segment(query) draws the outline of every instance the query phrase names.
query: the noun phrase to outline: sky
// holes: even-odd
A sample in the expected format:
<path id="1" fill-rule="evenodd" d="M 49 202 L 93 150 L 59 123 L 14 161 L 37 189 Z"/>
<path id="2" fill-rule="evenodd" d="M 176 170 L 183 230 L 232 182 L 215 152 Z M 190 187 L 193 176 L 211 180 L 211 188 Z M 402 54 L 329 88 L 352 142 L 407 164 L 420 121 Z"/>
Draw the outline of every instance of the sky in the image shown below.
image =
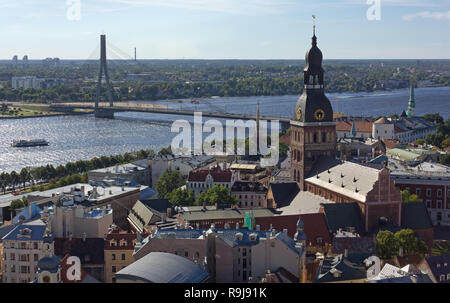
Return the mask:
<path id="1" fill-rule="evenodd" d="M 108 44 L 108 58 L 132 58 L 136 46 L 138 59 L 302 59 L 311 42 L 313 20 L 312 15 L 316 15 L 318 44 L 324 54 L 324 59 L 450 59 L 450 0 L 227 0 L 0 0 L 0 59 L 11 59 L 15 54 L 20 58 L 27 54 L 31 60 L 52 57 L 64 59 L 98 59 L 99 34 L 106 33 Z"/>

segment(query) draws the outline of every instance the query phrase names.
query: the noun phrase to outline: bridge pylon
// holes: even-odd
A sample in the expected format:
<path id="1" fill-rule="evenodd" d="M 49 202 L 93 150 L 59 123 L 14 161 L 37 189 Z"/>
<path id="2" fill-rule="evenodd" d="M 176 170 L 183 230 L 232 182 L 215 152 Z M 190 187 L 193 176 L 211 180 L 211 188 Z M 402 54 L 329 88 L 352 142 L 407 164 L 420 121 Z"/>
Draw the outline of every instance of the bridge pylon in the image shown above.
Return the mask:
<path id="1" fill-rule="evenodd" d="M 100 102 L 102 78 L 104 72 L 107 88 L 107 94 L 110 107 L 113 107 L 113 103 L 111 87 L 107 66 L 106 53 L 106 35 L 102 34 L 100 37 L 101 42 L 100 51 L 100 66 L 97 87 L 97 91 L 95 103 L 95 116 L 105 118 L 114 118 L 114 112 L 107 109 L 103 109 L 99 108 L 99 102 Z"/>

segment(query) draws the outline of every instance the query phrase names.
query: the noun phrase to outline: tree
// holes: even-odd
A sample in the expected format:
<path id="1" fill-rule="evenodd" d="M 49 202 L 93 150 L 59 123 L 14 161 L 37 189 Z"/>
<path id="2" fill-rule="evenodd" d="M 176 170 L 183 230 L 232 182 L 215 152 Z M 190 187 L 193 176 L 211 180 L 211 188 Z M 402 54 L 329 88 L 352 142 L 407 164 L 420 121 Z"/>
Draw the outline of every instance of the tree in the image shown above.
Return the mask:
<path id="1" fill-rule="evenodd" d="M 195 199 L 194 191 L 185 189 L 178 188 L 170 192 L 167 196 L 168 200 L 173 204 L 179 206 L 189 206 L 194 205 Z"/>
<path id="2" fill-rule="evenodd" d="M 421 240 L 416 237 L 413 230 L 409 229 L 404 229 L 399 231 L 394 235 L 396 240 L 398 241 L 399 246 L 403 248 L 403 251 L 405 255 L 419 254 L 423 254 L 427 252 L 427 247 L 424 241 Z"/>
<path id="3" fill-rule="evenodd" d="M 434 123 L 435 122 L 439 124 L 443 123 L 443 119 L 441 115 L 437 113 L 435 114 L 425 114 L 423 118 L 429 121 Z"/>
<path id="4" fill-rule="evenodd" d="M 450 137 L 447 137 L 447 138 L 443 140 L 441 144 L 442 148 L 445 148 L 450 146 Z"/>
<path id="5" fill-rule="evenodd" d="M 403 203 L 416 202 L 423 202 L 423 200 L 419 198 L 416 194 L 413 194 L 411 195 L 408 190 L 404 190 L 400 192 L 402 193 L 402 199 Z"/>
<path id="6" fill-rule="evenodd" d="M 418 139 L 413 143 L 417 145 L 422 145 L 426 143 L 426 140 L 424 139 Z"/>
<path id="7" fill-rule="evenodd" d="M 26 207 L 28 204 L 28 198 L 26 197 L 21 198 L 23 199 L 18 199 L 11 201 L 11 203 L 9 209 L 11 211 L 22 208 Z"/>
<path id="8" fill-rule="evenodd" d="M 377 243 L 377 252 L 378 256 L 382 259 L 391 259 L 397 255 L 399 250 L 399 245 L 398 241 L 395 237 L 395 236 L 392 232 L 385 230 L 378 232 L 378 233 L 376 237 Z"/>
<path id="9" fill-rule="evenodd" d="M 16 185 L 19 183 L 20 179 L 18 174 L 14 171 L 13 170 L 10 174 L 10 184 L 12 187 L 14 191 Z"/>
<path id="10" fill-rule="evenodd" d="M 27 182 L 31 180 L 31 177 L 30 172 L 28 168 L 22 168 L 19 174 L 19 180 L 23 185 L 24 190 L 26 186 L 26 182 Z"/>
<path id="11" fill-rule="evenodd" d="M 155 188 L 158 193 L 158 197 L 161 198 L 167 198 L 168 194 L 185 184 L 184 178 L 183 177 L 178 170 L 174 170 L 166 169 L 157 181 L 156 184 Z"/>
<path id="12" fill-rule="evenodd" d="M 444 165 L 450 165 L 450 153 L 446 153 L 446 154 L 440 157 L 440 163 Z"/>
<path id="13" fill-rule="evenodd" d="M 214 186 L 210 188 L 206 191 L 201 193 L 197 198 L 196 205 L 204 205 L 202 204 L 210 205 L 216 205 L 229 204 L 233 205 L 239 203 L 236 197 L 232 196 L 230 190 L 223 186 L 218 185 L 214 185 Z"/>

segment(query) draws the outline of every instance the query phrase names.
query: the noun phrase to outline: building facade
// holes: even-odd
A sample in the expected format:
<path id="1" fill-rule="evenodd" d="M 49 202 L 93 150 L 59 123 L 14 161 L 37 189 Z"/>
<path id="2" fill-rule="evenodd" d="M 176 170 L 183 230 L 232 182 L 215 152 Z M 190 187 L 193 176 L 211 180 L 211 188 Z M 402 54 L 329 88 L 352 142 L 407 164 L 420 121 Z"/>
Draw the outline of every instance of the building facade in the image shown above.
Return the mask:
<path id="1" fill-rule="evenodd" d="M 38 270 L 38 261 L 46 256 L 46 251 L 53 250 L 53 243 L 48 243 L 46 235 L 46 224 L 40 220 L 39 220 L 19 225 L 3 238 L 4 271 L 3 276 L 3 283 L 28 283 L 33 281 L 36 279 Z"/>

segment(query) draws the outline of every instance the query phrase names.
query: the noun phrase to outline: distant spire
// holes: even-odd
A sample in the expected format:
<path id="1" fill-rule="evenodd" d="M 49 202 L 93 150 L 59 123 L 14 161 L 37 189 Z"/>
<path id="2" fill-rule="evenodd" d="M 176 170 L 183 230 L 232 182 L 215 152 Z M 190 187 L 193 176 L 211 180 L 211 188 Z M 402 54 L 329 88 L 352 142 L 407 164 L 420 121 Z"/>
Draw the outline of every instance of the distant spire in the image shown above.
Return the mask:
<path id="1" fill-rule="evenodd" d="M 313 19 L 313 33 L 312 42 L 313 46 L 316 46 L 317 44 L 317 38 L 315 33 L 316 27 L 315 21 L 316 17 L 316 15 L 312 15 Z"/>
<path id="2" fill-rule="evenodd" d="M 415 112 L 415 97 L 414 88 L 414 84 L 415 83 L 411 82 L 410 93 L 410 97 L 408 105 L 407 116 L 410 117 L 414 116 Z"/>

